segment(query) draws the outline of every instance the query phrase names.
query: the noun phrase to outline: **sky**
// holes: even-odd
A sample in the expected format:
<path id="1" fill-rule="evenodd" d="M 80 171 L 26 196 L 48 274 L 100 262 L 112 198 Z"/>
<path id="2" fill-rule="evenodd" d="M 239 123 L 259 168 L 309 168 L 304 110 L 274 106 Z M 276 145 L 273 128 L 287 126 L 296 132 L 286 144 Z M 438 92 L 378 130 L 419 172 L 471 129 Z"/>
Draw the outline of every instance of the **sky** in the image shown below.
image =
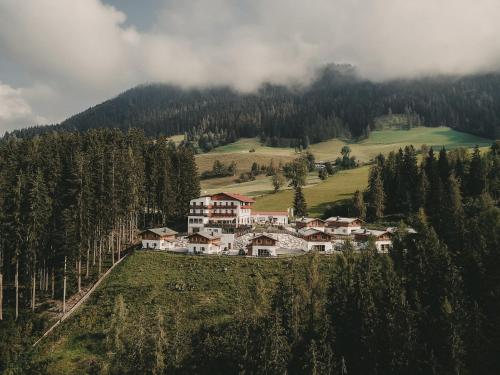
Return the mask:
<path id="1" fill-rule="evenodd" d="M 500 66 L 500 0 L 186 0 L 0 0 L 0 132 L 33 125 L 55 123 L 141 83 L 162 82 L 188 87 L 202 87 L 214 85 L 228 85 L 245 92 L 253 91 L 264 81 L 285 84 L 295 81 L 309 82 L 316 67 L 330 62 L 354 64 L 365 78 L 379 80 L 433 74 L 463 74 L 498 70 Z"/>

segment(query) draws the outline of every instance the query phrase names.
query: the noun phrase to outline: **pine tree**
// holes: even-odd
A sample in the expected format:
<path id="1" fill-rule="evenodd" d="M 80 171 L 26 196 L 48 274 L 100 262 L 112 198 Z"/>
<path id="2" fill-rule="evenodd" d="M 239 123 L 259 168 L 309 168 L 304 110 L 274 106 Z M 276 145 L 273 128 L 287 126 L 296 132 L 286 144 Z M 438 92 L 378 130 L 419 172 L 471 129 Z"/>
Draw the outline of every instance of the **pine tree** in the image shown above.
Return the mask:
<path id="1" fill-rule="evenodd" d="M 380 166 L 376 165 L 370 169 L 369 184 L 368 189 L 369 203 L 371 210 L 371 214 L 373 219 L 378 220 L 382 218 L 384 213 L 385 201 L 385 196 L 381 174 Z"/>
<path id="2" fill-rule="evenodd" d="M 366 207 L 364 201 L 363 193 L 361 193 L 358 189 L 354 194 L 353 200 L 354 214 L 359 218 L 363 220 L 366 218 Z"/>
<path id="3" fill-rule="evenodd" d="M 307 204 L 305 198 L 305 197 L 302 191 L 302 187 L 299 185 L 294 188 L 294 202 L 293 200 L 294 215 L 297 217 L 302 217 L 307 216 Z"/>

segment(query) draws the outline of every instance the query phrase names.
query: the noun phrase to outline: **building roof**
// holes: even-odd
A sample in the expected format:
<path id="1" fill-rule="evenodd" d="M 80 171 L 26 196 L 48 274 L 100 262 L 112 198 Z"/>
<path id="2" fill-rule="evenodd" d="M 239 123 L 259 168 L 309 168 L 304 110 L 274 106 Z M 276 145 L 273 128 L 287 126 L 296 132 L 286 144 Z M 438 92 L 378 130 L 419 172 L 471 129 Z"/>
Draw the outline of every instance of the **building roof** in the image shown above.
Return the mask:
<path id="1" fill-rule="evenodd" d="M 197 232 L 189 235 L 188 238 L 198 235 L 208 239 L 211 240 L 219 239 L 221 238 L 220 235 L 211 235 L 207 233 L 203 232 Z"/>
<path id="2" fill-rule="evenodd" d="M 317 220 L 323 222 L 325 221 L 319 218 L 311 218 L 303 217 L 303 218 L 296 220 L 296 222 L 307 223 Z"/>
<path id="3" fill-rule="evenodd" d="M 313 234 L 320 233 L 324 233 L 323 231 L 313 228 L 303 228 L 298 230 L 298 233 L 304 236 L 309 236 Z"/>
<path id="4" fill-rule="evenodd" d="M 273 235 L 271 234 L 267 234 L 263 233 L 261 234 L 260 234 L 256 236 L 251 238 L 252 242 L 255 239 L 262 237 L 264 237 L 274 240 L 274 241 L 278 241 L 276 237 Z"/>
<path id="5" fill-rule="evenodd" d="M 288 216 L 288 212 L 286 211 L 254 211 L 253 213 L 252 211 L 252 216 L 255 216 L 259 215 L 264 216 Z"/>
<path id="6" fill-rule="evenodd" d="M 346 223 L 348 224 L 353 222 L 357 220 L 362 221 L 361 219 L 357 218 L 352 218 L 336 216 L 335 217 L 331 217 L 325 220 L 327 222 L 333 222 Z"/>
<path id="7" fill-rule="evenodd" d="M 351 233 L 355 235 L 360 235 L 373 236 L 378 237 L 386 233 L 391 233 L 385 230 L 376 230 L 368 229 L 364 228 L 366 229 L 361 229 L 352 231 Z"/>
<path id="8" fill-rule="evenodd" d="M 417 231 L 414 229 L 410 227 L 407 227 L 403 229 L 409 234 L 417 234 Z M 390 233 L 394 233 L 398 231 L 399 228 L 397 227 L 388 227 L 386 231 Z"/>
<path id="9" fill-rule="evenodd" d="M 178 232 L 175 231 L 167 227 L 161 227 L 159 228 L 150 228 L 142 231 L 142 232 L 139 233 L 142 234 L 146 232 L 151 232 L 159 236 L 168 236 L 177 234 Z"/>

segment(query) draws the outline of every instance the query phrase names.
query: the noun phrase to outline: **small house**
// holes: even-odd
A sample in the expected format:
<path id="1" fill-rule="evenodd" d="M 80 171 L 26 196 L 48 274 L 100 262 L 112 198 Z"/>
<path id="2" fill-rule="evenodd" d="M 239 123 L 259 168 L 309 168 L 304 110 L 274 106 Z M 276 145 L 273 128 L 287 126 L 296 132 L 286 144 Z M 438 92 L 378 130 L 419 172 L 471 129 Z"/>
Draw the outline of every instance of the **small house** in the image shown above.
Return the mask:
<path id="1" fill-rule="evenodd" d="M 220 235 L 212 235 L 205 232 L 199 232 L 197 233 L 193 233 L 188 236 L 188 253 L 193 254 L 217 254 L 221 251 L 220 240 Z"/>
<path id="2" fill-rule="evenodd" d="M 325 221 L 321 219 L 317 218 L 308 218 L 304 217 L 295 221 L 297 230 L 299 230 L 305 228 L 311 228 L 316 229 L 322 231 L 324 231 L 325 227 Z"/>
<path id="3" fill-rule="evenodd" d="M 147 229 L 139 233 L 142 241 L 142 249 L 150 249 L 163 250 L 172 249 L 175 244 L 175 237 L 177 232 L 167 227 L 163 227 L 159 228 L 153 228 Z"/>
<path id="4" fill-rule="evenodd" d="M 278 241 L 273 235 L 269 234 L 261 234 L 252 238 L 250 242 L 249 251 L 248 255 L 264 257 L 277 256 L 276 251 L 278 247 Z"/>
<path id="5" fill-rule="evenodd" d="M 333 247 L 331 235 L 322 231 L 312 228 L 305 228 L 299 231 L 299 232 L 307 244 L 307 251 L 312 251 L 329 252 L 333 250 Z"/>
<path id="6" fill-rule="evenodd" d="M 377 251 L 382 252 L 388 252 L 392 244 L 392 234 L 386 230 L 379 230 L 362 229 L 351 232 L 354 236 L 354 243 L 361 249 L 365 248 L 372 239 L 376 247 Z"/>
<path id="7" fill-rule="evenodd" d="M 353 231 L 360 230 L 363 223 L 362 219 L 356 218 L 350 218 L 337 216 L 335 217 L 331 217 L 325 220 L 326 226 L 324 231 L 332 234 L 345 235 L 350 235 Z"/>

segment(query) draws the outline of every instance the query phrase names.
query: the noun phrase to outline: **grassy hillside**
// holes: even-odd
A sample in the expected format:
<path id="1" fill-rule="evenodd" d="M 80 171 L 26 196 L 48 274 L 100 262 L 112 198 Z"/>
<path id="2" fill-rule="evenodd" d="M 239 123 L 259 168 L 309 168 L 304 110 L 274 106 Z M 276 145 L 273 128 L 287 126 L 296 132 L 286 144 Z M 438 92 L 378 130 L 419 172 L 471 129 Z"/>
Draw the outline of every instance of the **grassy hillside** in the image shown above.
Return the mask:
<path id="1" fill-rule="evenodd" d="M 320 216 L 323 212 L 324 208 L 329 204 L 342 199 L 351 198 L 355 191 L 365 189 L 367 182 L 369 169 L 368 165 L 360 168 L 340 172 L 329 178 L 325 181 L 314 185 L 307 186 L 303 189 L 308 207 L 309 216 Z M 281 191 L 275 194 L 271 194 L 257 198 L 255 206 L 256 210 L 284 210 L 292 206 L 293 196 L 293 191 L 292 190 Z"/>
<path id="2" fill-rule="evenodd" d="M 172 328 L 174 317 L 180 321 L 180 329 L 187 332 L 197 329 L 201 324 L 210 325 L 229 319 L 235 314 L 244 311 L 250 300 L 251 287 L 258 272 L 263 278 L 266 293 L 271 293 L 280 276 L 285 272 L 293 272 L 303 278 L 307 257 L 271 259 L 258 259 L 231 257 L 200 257 L 180 256 L 151 252 L 137 252 L 124 261 L 97 290 L 85 305 L 71 318 L 64 323 L 42 346 L 42 355 L 51 361 L 49 374 L 81 374 L 90 361 L 95 360 L 101 362 L 106 362 L 105 336 L 116 297 L 121 294 L 125 300 L 131 319 L 144 319 L 154 321 L 156 313 L 160 310 L 165 314 L 168 329 Z M 333 267 L 334 257 L 321 257 L 321 269 L 326 271 Z"/>
<path id="3" fill-rule="evenodd" d="M 380 153 L 385 154 L 411 144 L 418 149 L 422 145 L 433 146 L 438 149 L 444 146 L 448 149 L 459 147 L 489 146 L 492 141 L 465 133 L 458 132 L 450 128 L 444 127 L 431 128 L 420 127 L 409 130 L 387 129 L 372 132 L 369 138 L 358 142 L 335 139 L 311 145 L 310 150 L 315 155 L 317 160 L 335 160 L 340 154 L 341 148 L 347 144 L 352 150 L 352 154 L 361 162 L 367 162 Z M 220 160 L 226 163 L 233 161 L 237 162 L 237 174 L 249 171 L 253 162 L 266 165 L 272 160 L 277 164 L 280 162 L 285 163 L 294 159 L 298 155 L 293 148 L 275 148 L 262 146 L 256 138 L 248 138 L 217 148 L 210 153 L 197 155 L 196 160 L 200 171 L 210 170 L 215 160 Z M 322 184 L 315 174 L 310 175 L 308 179 L 308 186 L 305 191 L 307 201 L 312 215 L 320 215 L 324 206 L 337 200 L 351 196 L 355 190 L 364 188 L 366 184 L 368 169 L 344 172 L 330 178 Z M 292 201 L 292 191 L 286 191 L 269 195 L 273 190 L 270 177 L 259 176 L 256 180 L 239 184 L 234 182 L 235 177 L 228 177 L 212 179 L 202 181 L 202 192 L 208 194 L 220 191 L 237 192 L 251 196 L 258 197 L 257 208 L 270 210 L 277 209 L 283 210 L 290 206 Z"/>

